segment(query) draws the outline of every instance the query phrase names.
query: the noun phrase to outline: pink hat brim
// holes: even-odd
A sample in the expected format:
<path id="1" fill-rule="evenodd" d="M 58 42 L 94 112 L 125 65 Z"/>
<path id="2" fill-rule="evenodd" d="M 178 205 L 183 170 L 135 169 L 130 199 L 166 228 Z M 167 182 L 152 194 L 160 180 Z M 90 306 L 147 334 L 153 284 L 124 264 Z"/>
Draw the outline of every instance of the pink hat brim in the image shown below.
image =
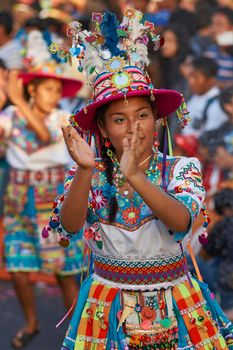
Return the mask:
<path id="1" fill-rule="evenodd" d="M 43 73 L 29 72 L 23 72 L 18 75 L 23 81 L 23 84 L 27 85 L 28 84 L 33 80 L 37 78 L 40 78 L 57 79 L 63 82 L 63 90 L 62 97 L 72 97 L 76 95 L 76 94 L 81 88 L 83 84 L 81 81 L 74 79 L 56 75 Z"/>
<path id="2" fill-rule="evenodd" d="M 127 92 L 126 98 L 137 96 L 150 96 L 152 92 L 155 99 L 152 103 L 157 111 L 157 119 L 159 119 L 168 116 L 177 110 L 177 109 L 181 104 L 182 99 L 182 95 L 178 92 L 173 90 L 159 89 L 155 89 L 151 90 L 140 90 Z M 74 118 L 80 127 L 85 131 L 89 131 L 92 133 L 98 133 L 99 129 L 95 120 L 96 110 L 103 105 L 117 100 L 124 99 L 124 93 L 118 93 L 117 95 L 113 95 L 91 103 L 81 110 L 75 114 Z"/>

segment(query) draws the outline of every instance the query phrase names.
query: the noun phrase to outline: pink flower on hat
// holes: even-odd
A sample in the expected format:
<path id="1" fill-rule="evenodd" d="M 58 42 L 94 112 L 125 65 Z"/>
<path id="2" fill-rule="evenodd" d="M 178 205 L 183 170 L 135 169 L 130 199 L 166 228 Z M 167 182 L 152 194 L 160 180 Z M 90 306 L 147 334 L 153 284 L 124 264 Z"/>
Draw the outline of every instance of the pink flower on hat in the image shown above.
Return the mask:
<path id="1" fill-rule="evenodd" d="M 92 15 L 92 21 L 94 21 L 100 23 L 101 23 L 102 19 L 103 19 L 103 15 L 100 13 L 94 12 Z"/>

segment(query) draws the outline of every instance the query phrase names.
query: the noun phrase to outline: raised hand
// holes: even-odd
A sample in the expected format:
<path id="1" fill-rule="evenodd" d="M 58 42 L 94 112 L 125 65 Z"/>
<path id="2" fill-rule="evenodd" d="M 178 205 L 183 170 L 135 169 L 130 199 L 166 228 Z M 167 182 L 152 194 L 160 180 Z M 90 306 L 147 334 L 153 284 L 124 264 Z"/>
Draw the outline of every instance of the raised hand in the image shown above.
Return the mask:
<path id="1" fill-rule="evenodd" d="M 22 79 L 18 78 L 18 73 L 14 71 L 10 72 L 9 71 L 7 87 L 6 91 L 9 98 L 13 104 L 17 106 L 25 102 L 24 96 L 24 92 L 23 83 Z"/>
<path id="2" fill-rule="evenodd" d="M 81 168 L 85 169 L 89 169 L 94 167 L 95 165 L 94 153 L 90 146 L 87 143 L 78 133 L 73 127 L 69 125 L 70 126 L 62 126 L 63 135 L 66 143 L 67 148 L 71 157 Z"/>
<path id="3" fill-rule="evenodd" d="M 139 170 L 137 165 L 138 163 L 139 156 L 138 149 L 138 124 L 135 124 L 135 127 L 133 128 L 132 135 L 125 136 L 123 140 L 123 153 L 120 162 L 120 168 L 123 174 L 127 180 L 131 180 L 129 179 L 136 174 Z"/>
<path id="4" fill-rule="evenodd" d="M 0 68 L 0 109 L 1 111 L 4 107 L 6 103 L 7 99 L 6 91 L 7 81 L 8 73 L 6 69 Z"/>

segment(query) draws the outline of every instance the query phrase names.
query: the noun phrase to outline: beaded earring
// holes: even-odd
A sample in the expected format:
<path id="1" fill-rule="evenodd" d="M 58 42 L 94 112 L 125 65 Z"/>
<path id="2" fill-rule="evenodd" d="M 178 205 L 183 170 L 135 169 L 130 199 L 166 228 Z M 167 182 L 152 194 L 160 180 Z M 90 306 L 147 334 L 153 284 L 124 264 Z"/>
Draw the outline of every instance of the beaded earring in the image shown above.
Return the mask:
<path id="1" fill-rule="evenodd" d="M 104 142 L 104 144 L 107 149 L 107 154 L 112 161 L 113 159 L 113 151 L 110 149 L 111 145 L 111 141 L 110 143 L 109 139 L 106 138 Z"/>
<path id="2" fill-rule="evenodd" d="M 158 148 L 160 144 L 160 143 L 158 139 L 158 133 L 156 130 L 154 133 L 154 140 L 153 144 L 155 153 L 158 154 Z"/>

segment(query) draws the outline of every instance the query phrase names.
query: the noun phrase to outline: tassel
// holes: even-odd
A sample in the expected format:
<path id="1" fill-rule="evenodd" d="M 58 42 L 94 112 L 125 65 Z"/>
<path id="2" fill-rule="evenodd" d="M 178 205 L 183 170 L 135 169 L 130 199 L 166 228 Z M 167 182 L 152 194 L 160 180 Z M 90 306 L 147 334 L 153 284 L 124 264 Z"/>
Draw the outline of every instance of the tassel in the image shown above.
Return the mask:
<path id="1" fill-rule="evenodd" d="M 47 238 L 49 237 L 49 231 L 51 230 L 49 226 L 45 227 L 44 227 L 42 231 L 42 237 L 46 239 Z"/>
<path id="2" fill-rule="evenodd" d="M 65 315 L 58 323 L 56 326 L 57 329 L 65 320 L 70 314 L 72 311 L 77 301 L 77 297 L 76 296 L 75 300 L 74 300 L 72 305 L 68 311 Z"/>
<path id="3" fill-rule="evenodd" d="M 203 279 L 200 272 L 197 262 L 192 249 L 190 242 L 187 243 L 187 248 L 190 254 L 191 259 L 194 267 L 199 281 L 203 282 Z"/>
<path id="4" fill-rule="evenodd" d="M 184 97 L 182 94 L 182 99 L 180 107 L 177 109 L 176 113 L 178 117 L 181 128 L 184 129 L 184 128 L 191 120 L 190 114 L 188 110 L 187 109 L 186 103 L 185 102 Z"/>
<path id="5" fill-rule="evenodd" d="M 182 255 L 185 259 L 184 266 L 185 272 L 190 286 L 191 288 L 195 287 L 193 285 L 190 277 L 188 268 L 187 263 L 186 257 L 185 257 L 183 249 L 182 242 L 179 242 L 180 247 Z"/>
<path id="6" fill-rule="evenodd" d="M 168 124 L 167 126 L 167 130 L 168 144 L 168 148 L 169 156 L 173 156 L 172 142 L 171 139 L 170 130 Z"/>
<path id="7" fill-rule="evenodd" d="M 167 131 L 166 126 L 167 122 L 165 117 L 164 119 L 164 127 L 165 125 L 164 132 L 164 141 L 163 152 L 163 156 L 162 173 L 162 186 L 164 191 L 166 191 L 167 187 L 166 180 L 166 167 L 167 151 L 167 145 L 168 147 L 167 138 Z"/>

